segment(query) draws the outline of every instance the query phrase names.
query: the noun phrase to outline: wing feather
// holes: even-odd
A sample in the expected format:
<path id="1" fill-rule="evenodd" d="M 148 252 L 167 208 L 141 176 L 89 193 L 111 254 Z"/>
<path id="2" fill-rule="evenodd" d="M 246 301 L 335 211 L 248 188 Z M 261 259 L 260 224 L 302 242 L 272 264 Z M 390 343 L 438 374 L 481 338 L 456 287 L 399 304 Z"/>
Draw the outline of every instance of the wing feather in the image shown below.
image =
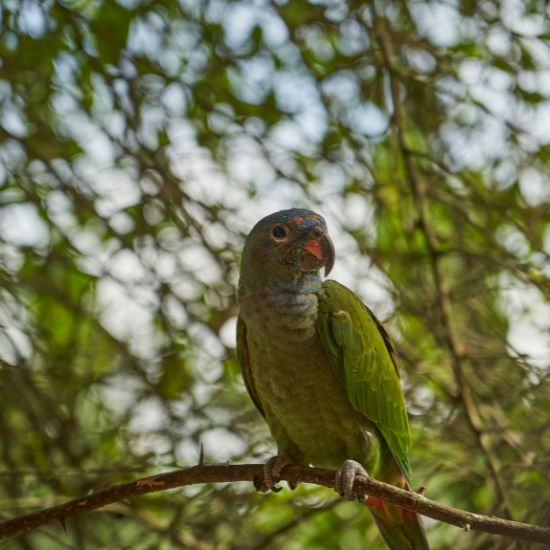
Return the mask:
<path id="1" fill-rule="evenodd" d="M 405 476 L 410 479 L 410 452 L 411 440 L 407 413 L 396 364 L 396 356 L 388 334 L 372 313 L 353 292 L 337 282 L 329 280 L 324 282 L 319 304 L 318 330 L 331 365 L 338 378 L 345 386 L 350 400 L 355 409 L 362 413 L 376 425 Z"/>
<path id="2" fill-rule="evenodd" d="M 260 402 L 253 380 L 251 370 L 247 339 L 247 332 L 246 325 L 239 315 L 237 322 L 237 356 L 241 367 L 243 379 L 246 387 L 255 405 L 264 418 L 265 414 Z"/>

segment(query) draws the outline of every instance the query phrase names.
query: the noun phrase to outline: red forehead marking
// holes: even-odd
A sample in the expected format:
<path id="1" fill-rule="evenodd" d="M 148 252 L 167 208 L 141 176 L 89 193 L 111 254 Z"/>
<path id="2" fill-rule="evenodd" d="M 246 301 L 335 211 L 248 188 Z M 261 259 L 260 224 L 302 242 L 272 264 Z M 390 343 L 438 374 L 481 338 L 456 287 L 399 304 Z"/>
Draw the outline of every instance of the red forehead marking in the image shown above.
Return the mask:
<path id="1" fill-rule="evenodd" d="M 304 219 L 302 216 L 296 216 L 293 218 L 293 222 L 297 225 L 301 225 L 303 223 Z"/>

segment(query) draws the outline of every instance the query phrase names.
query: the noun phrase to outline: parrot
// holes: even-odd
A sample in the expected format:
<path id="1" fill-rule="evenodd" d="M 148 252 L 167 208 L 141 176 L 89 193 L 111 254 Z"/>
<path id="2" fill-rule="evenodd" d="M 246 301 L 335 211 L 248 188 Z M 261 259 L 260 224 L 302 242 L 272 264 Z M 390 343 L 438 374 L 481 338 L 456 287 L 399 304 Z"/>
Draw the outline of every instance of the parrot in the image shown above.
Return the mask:
<path id="1" fill-rule="evenodd" d="M 275 484 L 283 468 L 290 463 L 336 469 L 335 486 L 338 493 L 349 500 L 357 498 L 353 488 L 355 477 L 368 475 L 406 490 L 411 490 L 411 436 L 407 412 L 397 369 L 395 351 L 388 335 L 382 325 L 354 292 L 338 282 L 320 277 L 323 268 L 325 278 L 334 266 L 335 252 L 324 217 L 308 209 L 292 208 L 273 213 L 259 220 L 247 236 L 243 249 L 238 289 L 239 313 L 237 321 L 237 354 L 246 388 L 253 402 L 266 421 L 278 448 L 278 454 L 264 465 L 264 479 L 256 485 L 260 491 L 277 490 Z M 391 550 L 429 550 L 428 541 L 419 515 L 369 495 L 361 500 L 371 512 L 383 538 Z"/>

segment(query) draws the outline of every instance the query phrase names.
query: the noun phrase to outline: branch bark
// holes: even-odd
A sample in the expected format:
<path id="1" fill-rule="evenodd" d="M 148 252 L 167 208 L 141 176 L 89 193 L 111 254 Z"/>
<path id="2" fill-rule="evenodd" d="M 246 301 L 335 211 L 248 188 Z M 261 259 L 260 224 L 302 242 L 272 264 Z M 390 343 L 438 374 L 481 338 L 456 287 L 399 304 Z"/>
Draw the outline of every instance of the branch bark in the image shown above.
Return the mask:
<path id="1" fill-rule="evenodd" d="M 112 486 L 67 502 L 63 504 L 11 519 L 0 523 L 0 540 L 24 534 L 45 525 L 58 521 L 63 524 L 67 518 L 136 496 L 194 484 L 252 481 L 263 476 L 263 465 L 246 464 L 244 465 L 199 465 L 166 473 L 142 478 L 126 483 Z M 370 495 L 403 507 L 434 519 L 462 528 L 467 531 L 476 530 L 529 541 L 550 543 L 550 528 L 476 514 L 451 507 L 429 499 L 420 494 L 403 490 L 374 479 L 358 477 L 355 484 L 355 490 L 358 495 Z M 280 479 L 292 482 L 304 482 L 334 488 L 334 471 L 323 469 L 289 465 L 283 471 Z"/>

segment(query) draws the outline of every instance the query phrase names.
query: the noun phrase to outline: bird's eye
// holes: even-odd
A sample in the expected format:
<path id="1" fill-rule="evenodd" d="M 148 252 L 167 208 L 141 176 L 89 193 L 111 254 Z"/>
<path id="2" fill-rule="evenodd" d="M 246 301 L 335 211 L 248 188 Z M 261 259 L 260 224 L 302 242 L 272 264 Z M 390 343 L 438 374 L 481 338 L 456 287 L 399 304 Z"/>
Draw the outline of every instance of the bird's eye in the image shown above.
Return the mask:
<path id="1" fill-rule="evenodd" d="M 286 227 L 282 225 L 277 225 L 273 228 L 272 232 L 272 236 L 277 240 L 284 240 L 287 236 L 288 235 L 288 231 Z"/>

